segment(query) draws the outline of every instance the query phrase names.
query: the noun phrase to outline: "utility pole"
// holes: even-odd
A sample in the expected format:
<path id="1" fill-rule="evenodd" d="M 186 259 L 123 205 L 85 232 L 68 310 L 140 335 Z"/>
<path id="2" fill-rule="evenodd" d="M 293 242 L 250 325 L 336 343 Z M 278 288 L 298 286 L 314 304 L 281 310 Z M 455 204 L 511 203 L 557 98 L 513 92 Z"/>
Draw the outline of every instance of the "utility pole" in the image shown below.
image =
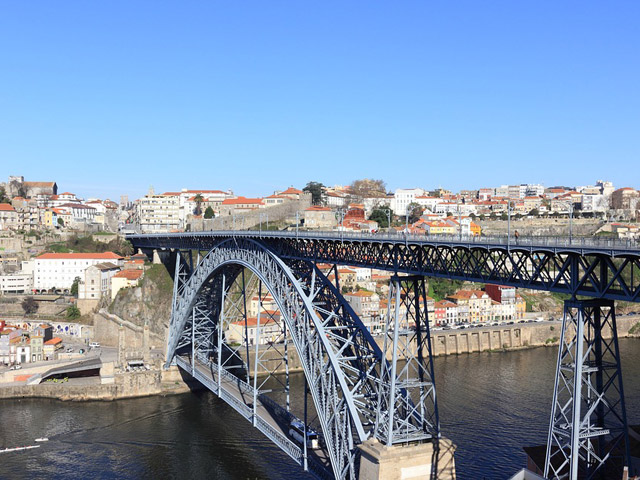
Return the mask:
<path id="1" fill-rule="evenodd" d="M 508 214 L 508 231 L 507 246 L 509 249 L 510 243 L 510 233 L 511 213 L 511 200 L 508 200 L 508 208 L 507 206 Z"/>

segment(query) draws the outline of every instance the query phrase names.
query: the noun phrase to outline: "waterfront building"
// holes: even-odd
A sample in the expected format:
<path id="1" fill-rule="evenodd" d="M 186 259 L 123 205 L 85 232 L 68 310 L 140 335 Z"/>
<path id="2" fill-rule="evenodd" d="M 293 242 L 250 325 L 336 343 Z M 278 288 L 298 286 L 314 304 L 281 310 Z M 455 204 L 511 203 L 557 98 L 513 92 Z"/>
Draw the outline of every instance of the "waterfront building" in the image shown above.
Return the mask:
<path id="1" fill-rule="evenodd" d="M 88 267 L 108 261 L 118 266 L 123 265 L 123 258 L 112 252 L 106 252 L 104 253 L 48 253 L 40 255 L 36 259 L 34 273 L 34 289 L 39 292 L 54 288 L 66 290 L 70 289 L 76 277 L 83 279 L 85 271 Z"/>

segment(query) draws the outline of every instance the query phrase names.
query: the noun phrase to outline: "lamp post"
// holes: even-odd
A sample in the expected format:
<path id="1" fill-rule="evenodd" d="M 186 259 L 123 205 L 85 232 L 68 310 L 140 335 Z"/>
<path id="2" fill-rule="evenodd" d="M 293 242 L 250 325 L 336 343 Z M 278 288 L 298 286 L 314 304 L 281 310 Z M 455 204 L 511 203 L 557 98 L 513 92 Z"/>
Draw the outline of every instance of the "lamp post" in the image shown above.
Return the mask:
<path id="1" fill-rule="evenodd" d="M 461 210 L 460 203 L 457 204 L 458 213 L 459 235 L 459 240 L 461 243 L 462 239 L 462 231 L 461 214 Z"/>
<path id="2" fill-rule="evenodd" d="M 389 230 L 391 227 L 391 211 L 389 207 L 386 211 L 386 212 L 388 219 L 388 224 L 387 229 Z"/>
<path id="3" fill-rule="evenodd" d="M 509 249 L 510 243 L 510 233 L 511 213 L 511 200 L 508 200 L 507 212 L 508 214 L 508 231 L 507 246 Z"/>
<path id="4" fill-rule="evenodd" d="M 299 211 L 296 211 L 296 239 L 298 238 L 299 228 Z"/>

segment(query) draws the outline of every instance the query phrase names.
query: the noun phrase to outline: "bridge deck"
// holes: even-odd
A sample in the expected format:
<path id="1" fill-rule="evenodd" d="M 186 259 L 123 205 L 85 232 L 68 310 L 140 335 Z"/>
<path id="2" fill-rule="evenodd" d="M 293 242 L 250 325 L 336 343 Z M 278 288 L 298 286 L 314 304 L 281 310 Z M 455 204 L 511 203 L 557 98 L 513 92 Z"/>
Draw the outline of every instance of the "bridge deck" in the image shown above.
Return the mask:
<path id="1" fill-rule="evenodd" d="M 255 414 L 255 426 L 300 466 L 304 466 L 304 453 L 302 448 L 291 440 L 288 433 L 290 421 L 297 418 L 264 395 L 258 392 L 255 411 L 253 407 L 254 393 L 253 387 L 224 369 L 220 369 L 221 375 L 219 381 L 218 366 L 213 362 L 207 362 L 197 358 L 192 369 L 190 357 L 186 356 L 176 356 L 176 364 L 216 394 L 247 420 L 253 422 Z M 307 454 L 307 461 L 309 472 L 321 479 L 333 479 L 328 460 L 324 455 L 324 451 L 308 449 Z"/>
<path id="2" fill-rule="evenodd" d="M 519 237 L 517 241 L 513 236 L 474 236 L 409 234 L 394 232 L 371 233 L 359 232 L 324 231 L 253 231 L 239 230 L 222 231 L 144 234 L 127 235 L 128 240 L 146 240 L 151 243 L 150 247 L 161 248 L 161 247 L 182 248 L 177 245 L 168 245 L 165 241 L 190 240 L 195 242 L 236 237 L 267 239 L 293 239 L 304 240 L 364 242 L 426 245 L 474 248 L 500 249 L 509 248 L 532 251 L 573 252 L 583 255 L 592 254 L 604 254 L 612 256 L 627 255 L 640 257 L 640 244 L 637 240 L 596 237 L 591 238 L 581 237 Z"/>

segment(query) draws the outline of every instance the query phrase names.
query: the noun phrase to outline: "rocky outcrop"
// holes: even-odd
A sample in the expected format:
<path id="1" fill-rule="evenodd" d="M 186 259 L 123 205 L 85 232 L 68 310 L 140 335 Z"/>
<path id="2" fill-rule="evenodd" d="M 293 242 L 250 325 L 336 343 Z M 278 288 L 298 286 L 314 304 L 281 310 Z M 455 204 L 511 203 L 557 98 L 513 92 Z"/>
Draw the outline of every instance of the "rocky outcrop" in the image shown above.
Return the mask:
<path id="1" fill-rule="evenodd" d="M 141 327 L 148 323 L 151 333 L 166 338 L 171 314 L 172 304 L 173 282 L 164 265 L 159 264 L 148 267 L 138 287 L 121 290 L 108 309 L 108 311 L 133 324 Z"/>

